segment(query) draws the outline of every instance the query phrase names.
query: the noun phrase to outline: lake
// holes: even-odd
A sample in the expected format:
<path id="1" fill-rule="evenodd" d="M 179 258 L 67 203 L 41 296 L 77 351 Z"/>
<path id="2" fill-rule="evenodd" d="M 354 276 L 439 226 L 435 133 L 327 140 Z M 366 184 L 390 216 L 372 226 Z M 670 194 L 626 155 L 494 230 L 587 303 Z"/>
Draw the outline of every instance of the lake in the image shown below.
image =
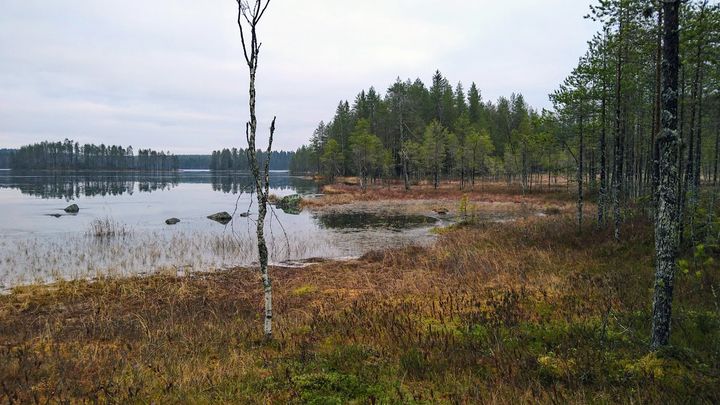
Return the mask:
<path id="1" fill-rule="evenodd" d="M 89 279 L 105 276 L 124 276 L 165 271 L 181 272 L 206 271 L 253 264 L 257 260 L 255 234 L 256 205 L 251 190 L 251 178 L 245 173 L 215 173 L 207 171 L 182 171 L 170 173 L 138 173 L 114 172 L 70 173 L 0 171 L 0 289 L 31 283 L 44 283 L 62 279 Z M 287 214 L 278 209 L 271 209 L 266 220 L 266 233 L 273 263 L 291 265 L 313 258 L 341 258 L 356 257 L 375 249 L 429 242 L 433 238 L 429 231 L 435 224 L 435 218 L 414 215 L 376 215 L 368 212 L 314 213 L 306 210 L 297 215 Z M 314 181 L 280 172 L 271 172 L 270 193 L 280 197 L 292 194 L 315 195 L 319 188 Z M 234 214 L 234 219 L 226 225 L 207 219 L 208 215 L 222 211 Z M 99 222 L 115 232 L 114 236 L 97 236 L 93 229 Z M 62 210 L 71 203 L 80 206 L 78 214 L 67 214 Z M 177 217 L 181 222 L 175 225 L 165 225 L 165 219 Z M 249 212 L 249 217 L 240 217 L 242 212 Z"/>

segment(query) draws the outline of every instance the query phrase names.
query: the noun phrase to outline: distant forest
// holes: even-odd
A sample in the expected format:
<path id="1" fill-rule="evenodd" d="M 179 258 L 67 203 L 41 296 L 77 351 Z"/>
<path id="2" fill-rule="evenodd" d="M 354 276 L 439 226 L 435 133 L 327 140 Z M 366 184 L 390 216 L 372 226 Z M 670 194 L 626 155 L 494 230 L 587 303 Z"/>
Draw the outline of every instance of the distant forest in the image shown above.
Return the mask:
<path id="1" fill-rule="evenodd" d="M 11 158 L 14 151 L 11 149 L 0 149 L 0 169 L 9 169 L 10 167 Z"/>
<path id="2" fill-rule="evenodd" d="M 245 150 L 237 148 L 214 151 L 212 155 L 175 155 L 168 152 L 139 149 L 135 155 L 132 146 L 125 147 L 87 144 L 82 145 L 67 139 L 63 142 L 43 142 L 24 146 L 19 149 L 0 149 L 0 169 L 36 170 L 173 170 L 184 169 L 207 170 L 248 170 L 248 163 Z M 271 170 L 289 170 L 290 162 L 295 152 L 273 151 L 271 157 Z M 258 157 L 263 163 L 266 153 L 258 153 Z"/>
<path id="3" fill-rule="evenodd" d="M 136 154 L 132 147 L 112 146 L 88 144 L 81 145 L 66 138 L 63 142 L 44 142 L 23 146 L 12 154 L 9 165 L 13 169 L 28 170 L 32 169 L 49 170 L 149 170 L 153 171 L 170 170 L 177 170 L 179 166 L 179 159 L 171 153 L 162 151 L 158 152 L 150 149 L 139 149 Z"/>
<path id="4" fill-rule="evenodd" d="M 210 170 L 231 170 L 244 171 L 249 170 L 249 164 L 246 150 L 234 148 L 230 149 L 225 149 L 213 152 L 210 158 Z M 289 170 L 291 162 L 295 152 L 280 151 L 271 151 L 270 170 Z M 262 168 L 268 153 L 262 151 L 258 151 L 257 156 Z"/>
<path id="5" fill-rule="evenodd" d="M 210 167 L 210 155 L 177 155 L 179 162 L 179 168 L 181 169 L 204 170 L 208 170 Z"/>

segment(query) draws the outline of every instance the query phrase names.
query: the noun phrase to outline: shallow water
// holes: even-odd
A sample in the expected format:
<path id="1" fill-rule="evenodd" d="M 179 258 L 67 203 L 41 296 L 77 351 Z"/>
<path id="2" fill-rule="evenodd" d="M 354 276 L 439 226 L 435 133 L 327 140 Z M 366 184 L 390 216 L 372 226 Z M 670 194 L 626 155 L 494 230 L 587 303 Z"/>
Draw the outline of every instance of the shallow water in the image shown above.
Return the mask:
<path id="1" fill-rule="evenodd" d="M 115 276 L 150 273 L 161 270 L 184 271 L 201 271 L 250 264 L 257 260 L 254 236 L 256 212 L 253 196 L 247 192 L 252 184 L 247 174 L 216 174 L 206 171 L 148 174 L 111 172 L 68 174 L 0 171 L 0 289 L 29 283 L 110 275 Z M 370 250 L 432 241 L 429 230 L 435 223 L 435 219 L 414 215 L 376 215 L 371 213 L 315 214 L 305 211 L 297 215 L 286 214 L 281 210 L 273 208 L 265 221 L 272 262 L 295 262 L 311 258 L 337 258 L 358 256 Z M 285 172 L 272 172 L 270 193 L 281 197 L 294 193 L 315 194 L 318 187 L 313 181 L 289 175 Z M 108 219 L 127 232 L 115 237 L 99 238 L 89 234 L 93 221 Z M 227 226 L 210 220 L 206 216 L 221 211 L 237 214 Z M 80 207 L 79 214 L 66 214 L 62 209 L 73 203 Z M 165 224 L 165 219 L 177 217 L 182 222 L 171 226 Z M 240 212 L 250 212 L 249 217 L 239 217 Z"/>

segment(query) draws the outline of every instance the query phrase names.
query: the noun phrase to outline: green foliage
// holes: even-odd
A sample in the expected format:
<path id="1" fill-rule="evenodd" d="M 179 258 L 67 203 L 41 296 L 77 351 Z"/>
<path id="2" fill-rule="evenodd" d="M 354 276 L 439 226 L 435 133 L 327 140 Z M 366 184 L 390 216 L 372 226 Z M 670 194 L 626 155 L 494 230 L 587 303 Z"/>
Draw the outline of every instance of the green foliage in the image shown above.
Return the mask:
<path id="1" fill-rule="evenodd" d="M 350 137 L 350 142 L 352 153 L 352 159 L 358 172 L 363 180 L 361 185 L 366 186 L 368 176 L 375 177 L 383 172 L 386 157 L 380 140 L 377 136 L 370 133 L 370 121 L 363 119 L 358 121 Z"/>
<path id="2" fill-rule="evenodd" d="M 330 139 L 326 144 L 322 153 L 321 162 L 326 174 L 331 181 L 337 175 L 341 174 L 342 167 L 344 163 L 344 157 L 339 144 L 335 139 Z"/>
<path id="3" fill-rule="evenodd" d="M 480 92 L 474 82 L 467 93 L 461 83 L 454 86 L 437 70 L 428 89 L 419 79 L 414 81 L 397 79 L 387 90 L 384 97 L 373 88 L 359 92 L 352 104 L 341 100 L 332 119 L 329 123 L 320 122 L 312 137 L 310 144 L 297 150 L 290 166 L 292 171 L 319 172 L 331 178 L 338 174 L 373 177 L 401 175 L 405 156 L 410 177 L 415 179 L 430 178 L 439 182 L 440 176 L 452 179 L 496 174 L 497 168 L 503 165 L 506 150 L 516 151 L 518 142 L 525 142 L 527 153 L 536 154 L 536 150 L 528 148 L 536 134 L 535 128 L 529 124 L 537 114 L 526 103 L 522 95 L 514 94 L 509 98 L 500 98 L 497 103 L 483 102 Z M 372 139 L 374 150 L 378 145 L 382 152 L 358 150 L 358 128 L 377 137 L 379 145 Z M 430 138 L 442 139 L 442 143 L 430 146 L 427 131 L 429 127 L 434 131 Z M 538 169 L 545 163 L 533 157 L 528 163 L 534 162 Z M 370 154 L 376 157 L 366 159 Z M 557 145 L 545 145 L 550 148 Z M 364 162 L 358 165 L 358 159 Z"/>

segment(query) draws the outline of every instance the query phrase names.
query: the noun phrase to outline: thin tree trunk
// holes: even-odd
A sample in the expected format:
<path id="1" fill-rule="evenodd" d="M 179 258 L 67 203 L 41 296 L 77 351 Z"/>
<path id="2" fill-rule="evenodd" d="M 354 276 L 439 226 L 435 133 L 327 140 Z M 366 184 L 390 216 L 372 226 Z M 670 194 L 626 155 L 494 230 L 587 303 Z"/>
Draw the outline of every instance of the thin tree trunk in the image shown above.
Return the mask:
<path id="1" fill-rule="evenodd" d="M 400 141 L 400 153 L 402 161 L 402 166 L 404 185 L 405 190 L 408 191 L 410 190 L 410 185 L 408 171 L 408 166 L 407 151 L 405 147 L 404 132 L 403 107 L 403 101 L 401 98 L 400 103 Z"/>
<path id="2" fill-rule="evenodd" d="M 578 199 L 577 203 L 578 217 L 578 232 L 582 232 L 583 212 L 583 203 L 584 205 L 583 197 L 583 168 L 584 144 L 583 123 L 582 108 L 581 108 L 579 120 L 579 142 L 578 165 L 577 175 L 578 189 Z"/>
<path id="3" fill-rule="evenodd" d="M 264 233 L 264 225 L 267 212 L 267 201 L 269 193 L 269 167 L 275 124 L 274 117 L 270 127 L 270 133 L 263 173 L 261 173 L 257 156 L 256 139 L 257 126 L 256 107 L 256 91 L 255 84 L 260 46 L 257 36 L 256 28 L 270 1 L 266 0 L 264 6 L 262 0 L 256 0 L 252 7 L 243 0 L 237 0 L 239 9 L 237 22 L 240 29 L 244 55 L 249 68 L 249 106 L 250 120 L 246 125 L 246 135 L 248 146 L 248 158 L 255 185 L 258 207 L 258 218 L 256 224 L 256 233 L 258 245 L 259 266 L 264 292 L 264 335 L 267 340 L 272 339 L 272 285 L 268 270 L 268 251 Z M 249 43 L 246 43 L 245 32 L 243 26 L 246 21 L 250 30 Z"/>
<path id="4" fill-rule="evenodd" d="M 607 211 L 607 161 L 606 154 L 607 150 L 606 139 L 606 123 L 607 101 L 607 81 L 605 76 L 605 72 L 607 68 L 607 60 L 606 56 L 603 56 L 603 84 L 601 106 L 601 126 L 600 143 L 599 147 L 600 151 L 600 186 L 598 202 L 598 226 L 602 227 L 606 225 Z"/>
<path id="5" fill-rule="evenodd" d="M 621 212 L 621 207 L 623 175 L 623 147 L 624 139 L 622 117 L 622 65 L 623 59 L 622 55 L 623 43 L 623 22 L 621 17 L 619 32 L 619 39 L 617 52 L 616 71 L 616 83 L 615 128 L 614 151 L 614 167 L 612 179 L 613 187 L 613 191 L 612 195 L 613 201 L 614 227 L 614 237 L 618 242 L 620 238 Z"/>
<path id="6" fill-rule="evenodd" d="M 659 154 L 658 203 L 655 225 L 655 247 L 656 253 L 652 332 L 651 347 L 656 348 L 669 344 L 674 275 L 677 267 L 678 237 L 678 203 L 677 186 L 679 181 L 677 157 L 679 140 L 677 128 L 678 98 L 679 32 L 679 10 L 680 0 L 663 2 L 664 18 L 662 122 L 662 131 L 657 138 Z"/>
<path id="7" fill-rule="evenodd" d="M 703 88 L 702 83 L 704 74 L 699 66 L 700 72 L 700 82 L 698 92 L 698 110 L 696 126 L 696 140 L 695 142 L 696 146 L 694 160 L 695 174 L 693 178 L 695 182 L 694 187 L 695 193 L 699 194 L 702 178 L 701 174 L 702 160 L 702 131 L 703 97 Z M 699 198 L 697 194 L 695 199 Z"/>
<path id="8" fill-rule="evenodd" d="M 720 155 L 720 111 L 718 112 L 718 121 L 716 124 L 716 133 L 714 162 L 713 175 L 713 186 L 716 187 L 718 183 L 718 162 Z M 720 101 L 718 101 L 718 105 L 719 111 L 720 109 Z"/>
<path id="9" fill-rule="evenodd" d="M 659 134 L 661 122 L 661 111 L 662 107 L 661 103 L 662 81 L 662 59 L 663 9 L 661 8 L 658 13 L 656 45 L 656 60 L 655 83 L 655 96 L 653 122 L 651 137 L 651 180 L 652 190 L 657 190 L 658 172 L 658 153 L 656 139 L 656 135 Z M 657 208 L 657 194 L 653 192 L 653 209 Z"/>

